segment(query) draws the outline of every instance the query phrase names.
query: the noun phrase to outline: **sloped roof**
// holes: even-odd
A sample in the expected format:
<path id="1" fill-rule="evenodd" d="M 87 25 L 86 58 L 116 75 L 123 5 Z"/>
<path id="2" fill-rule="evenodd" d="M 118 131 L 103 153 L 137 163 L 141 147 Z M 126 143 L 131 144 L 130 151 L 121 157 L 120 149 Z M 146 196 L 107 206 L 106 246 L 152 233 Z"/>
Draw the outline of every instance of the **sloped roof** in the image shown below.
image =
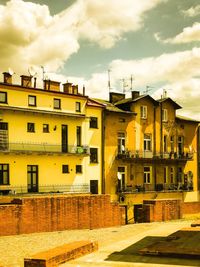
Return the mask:
<path id="1" fill-rule="evenodd" d="M 149 95 L 144 94 L 146 95 L 141 95 L 138 97 L 134 99 L 130 98 L 124 99 L 119 101 L 115 103 L 115 105 L 119 105 L 123 104 L 136 102 L 144 98 L 148 98 L 149 99 L 155 104 L 158 102 Z"/>
<path id="2" fill-rule="evenodd" d="M 182 107 L 173 100 L 171 98 L 167 97 L 168 98 L 163 98 L 156 100 L 161 103 L 166 101 L 170 101 L 176 110 L 177 109 L 181 109 Z"/>
<path id="3" fill-rule="evenodd" d="M 113 112 L 115 112 L 127 114 L 136 114 L 136 113 L 129 111 L 125 111 L 115 106 L 115 104 L 113 104 L 108 101 L 100 99 L 95 99 L 93 100 L 99 103 L 105 105 L 106 110 Z"/>
<path id="4" fill-rule="evenodd" d="M 190 118 L 184 116 L 176 115 L 176 119 L 178 120 L 182 120 L 190 122 L 200 123 L 200 121 Z"/>

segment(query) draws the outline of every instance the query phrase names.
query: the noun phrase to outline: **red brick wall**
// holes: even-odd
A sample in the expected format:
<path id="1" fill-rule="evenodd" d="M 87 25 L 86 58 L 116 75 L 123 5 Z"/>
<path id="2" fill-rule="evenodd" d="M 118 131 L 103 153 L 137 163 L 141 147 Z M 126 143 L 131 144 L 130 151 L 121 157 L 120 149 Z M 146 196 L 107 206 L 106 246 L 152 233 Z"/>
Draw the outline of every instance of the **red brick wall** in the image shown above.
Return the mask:
<path id="1" fill-rule="evenodd" d="M 57 196 L 35 197 L 26 197 L 19 199 L 14 199 L 11 205 L 0 205 L 0 236 L 5 235 L 10 235 L 36 232 L 57 231 L 72 229 L 91 229 L 121 225 L 125 223 L 125 209 L 116 203 L 110 203 L 110 195 L 89 195 L 87 196 Z"/>
<path id="2" fill-rule="evenodd" d="M 183 203 L 183 214 L 193 214 L 200 213 L 200 202 L 186 202 L 188 203 Z"/>

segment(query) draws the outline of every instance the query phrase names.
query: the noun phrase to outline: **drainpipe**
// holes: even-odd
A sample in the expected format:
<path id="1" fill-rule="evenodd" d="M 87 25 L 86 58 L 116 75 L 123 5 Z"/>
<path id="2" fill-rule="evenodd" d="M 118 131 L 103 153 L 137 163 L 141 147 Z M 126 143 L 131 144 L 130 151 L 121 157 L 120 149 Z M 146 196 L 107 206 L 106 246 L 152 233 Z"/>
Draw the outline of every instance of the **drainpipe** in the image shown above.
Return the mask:
<path id="1" fill-rule="evenodd" d="M 104 157 L 105 147 L 105 110 L 103 109 L 101 113 L 102 117 L 101 124 L 102 131 L 101 132 L 102 147 L 101 151 L 102 149 L 102 156 L 101 154 L 102 161 L 101 175 L 102 179 L 101 184 L 102 189 L 101 187 L 102 194 L 105 194 L 105 161 Z"/>
<path id="2" fill-rule="evenodd" d="M 154 144 L 153 147 L 153 157 L 157 156 L 156 155 L 156 106 L 154 106 L 154 115 L 153 130 L 153 140 Z M 154 190 L 156 191 L 157 178 L 156 175 L 156 161 L 155 159 L 154 168 Z"/>
<path id="3" fill-rule="evenodd" d="M 163 120 L 162 115 L 162 101 L 160 104 L 160 156 L 163 157 L 163 129 L 162 118 Z"/>

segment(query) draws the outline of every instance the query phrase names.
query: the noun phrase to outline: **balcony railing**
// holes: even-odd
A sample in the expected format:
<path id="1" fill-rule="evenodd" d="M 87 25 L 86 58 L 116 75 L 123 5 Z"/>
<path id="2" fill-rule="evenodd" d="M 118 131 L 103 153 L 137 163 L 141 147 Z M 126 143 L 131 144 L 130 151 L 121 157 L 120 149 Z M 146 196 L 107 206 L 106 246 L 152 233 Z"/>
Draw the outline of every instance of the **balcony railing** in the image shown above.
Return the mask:
<path id="1" fill-rule="evenodd" d="M 18 143 L 0 143 L 0 151 L 3 152 L 13 152 L 30 153 L 34 152 L 43 153 L 59 153 L 78 154 L 89 154 L 89 146 L 86 145 L 82 146 L 71 145 L 51 144 L 45 142 L 43 143 L 28 143 L 20 142 Z"/>
<path id="2" fill-rule="evenodd" d="M 136 150 L 135 151 L 126 149 L 126 150 L 122 152 L 118 152 L 116 158 L 117 156 L 117 159 L 155 159 L 167 159 L 186 160 L 193 160 L 194 153 L 192 152 L 185 152 L 181 153 L 173 152 L 153 153 L 152 151 Z"/>
<path id="3" fill-rule="evenodd" d="M 13 186 L 7 185 L 0 186 L 0 193 L 11 194 L 35 194 L 40 193 L 38 194 L 49 193 L 90 193 L 90 188 L 89 184 L 84 183 L 82 184 L 57 184 L 43 185 L 45 184 L 39 185 L 37 186 L 38 190 L 33 190 L 33 192 L 29 191 L 28 193 L 28 185 L 17 185 Z"/>

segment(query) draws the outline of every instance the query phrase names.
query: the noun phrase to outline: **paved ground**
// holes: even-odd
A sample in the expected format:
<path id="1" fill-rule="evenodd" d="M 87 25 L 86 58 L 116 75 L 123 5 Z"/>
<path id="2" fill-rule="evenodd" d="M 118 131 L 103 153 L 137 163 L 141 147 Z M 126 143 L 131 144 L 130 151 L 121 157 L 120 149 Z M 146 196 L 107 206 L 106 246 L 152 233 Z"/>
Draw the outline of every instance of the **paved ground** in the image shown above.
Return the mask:
<path id="1" fill-rule="evenodd" d="M 99 243 L 99 250 L 96 252 L 66 263 L 59 266 L 61 267 L 113 267 L 134 266 L 139 267 L 144 266 L 148 267 L 159 266 L 165 267 L 184 266 L 200 266 L 200 260 L 194 259 L 161 258 L 146 256 L 141 256 L 137 254 L 137 250 L 147 245 L 156 240 L 160 240 L 164 237 L 184 227 L 189 227 L 192 221 L 193 220 L 182 220 L 178 221 L 175 221 L 159 223 L 137 224 L 128 225 L 120 227 L 116 227 L 92 230 L 79 230 L 45 233 L 38 233 L 26 235 L 0 237 L 0 266 L 7 267 L 22 267 L 24 258 L 40 251 L 77 240 L 97 240 Z"/>

